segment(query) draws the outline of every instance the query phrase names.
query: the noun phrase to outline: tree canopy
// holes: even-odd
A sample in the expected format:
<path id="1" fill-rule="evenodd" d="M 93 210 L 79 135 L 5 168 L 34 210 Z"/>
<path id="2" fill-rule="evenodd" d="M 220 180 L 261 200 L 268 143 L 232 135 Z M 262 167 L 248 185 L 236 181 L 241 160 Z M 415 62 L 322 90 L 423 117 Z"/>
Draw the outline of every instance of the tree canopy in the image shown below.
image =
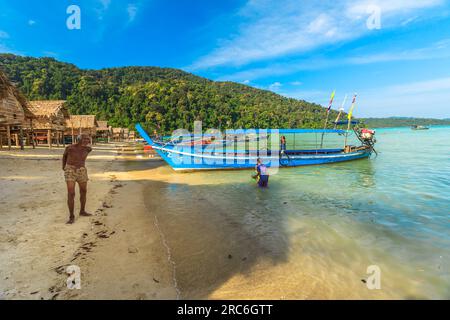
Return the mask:
<path id="1" fill-rule="evenodd" d="M 72 64 L 61 62 L 51 58 L 39 58 L 25 57 L 9 54 L 0 54 L 0 67 L 23 94 L 30 100 L 47 99 L 67 100 L 68 107 L 72 114 L 95 114 L 101 120 L 108 120 L 111 125 L 131 128 L 139 121 L 148 129 L 158 128 L 164 134 L 179 128 L 192 129 L 194 120 L 202 120 L 204 128 L 322 128 L 327 110 L 319 105 L 300 100 L 284 97 L 272 92 L 233 82 L 215 82 L 177 69 L 154 67 L 125 67 L 96 70 L 83 70 Z M 329 119 L 334 119 L 337 113 L 332 109 Z"/>

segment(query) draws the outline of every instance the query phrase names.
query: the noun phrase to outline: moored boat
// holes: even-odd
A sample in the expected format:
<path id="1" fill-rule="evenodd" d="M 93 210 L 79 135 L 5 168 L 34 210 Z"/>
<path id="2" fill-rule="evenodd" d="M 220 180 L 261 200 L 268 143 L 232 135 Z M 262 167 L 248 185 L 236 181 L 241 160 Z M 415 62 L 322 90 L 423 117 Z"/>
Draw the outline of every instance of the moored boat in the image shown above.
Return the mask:
<path id="1" fill-rule="evenodd" d="M 421 125 L 415 125 L 411 126 L 411 129 L 414 130 L 428 130 L 429 128 L 429 127 Z"/>
<path id="2" fill-rule="evenodd" d="M 216 139 L 213 144 L 206 145 L 197 143 L 190 144 L 189 141 L 202 141 L 203 137 L 186 136 L 189 139 L 171 139 L 167 142 L 152 139 L 138 123 L 135 127 L 139 133 L 154 150 L 176 171 L 207 170 L 234 169 L 253 169 L 258 158 L 269 167 L 289 167 L 333 163 L 368 158 L 374 151 L 374 132 L 369 130 L 362 130 L 354 129 L 355 134 L 360 142 L 359 146 L 346 145 L 342 148 L 322 148 L 288 149 L 280 148 L 279 141 L 281 135 L 298 135 L 307 133 L 322 134 L 335 133 L 348 136 L 348 131 L 332 129 L 270 129 L 264 130 L 260 129 L 248 130 L 259 135 L 257 146 L 249 147 L 248 141 L 240 141 L 234 140 L 235 143 L 229 143 L 233 140 L 229 135 L 224 139 Z"/>

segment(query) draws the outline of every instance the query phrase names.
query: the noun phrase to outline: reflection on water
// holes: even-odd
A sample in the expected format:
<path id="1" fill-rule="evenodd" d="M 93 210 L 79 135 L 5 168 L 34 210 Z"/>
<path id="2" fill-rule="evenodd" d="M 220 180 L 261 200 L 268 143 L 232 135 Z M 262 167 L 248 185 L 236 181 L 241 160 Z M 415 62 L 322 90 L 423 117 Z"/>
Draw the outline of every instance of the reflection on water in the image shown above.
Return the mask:
<path id="1" fill-rule="evenodd" d="M 433 128 L 428 131 L 412 131 L 408 128 L 377 131 L 379 157 L 370 159 L 330 165 L 282 169 L 271 177 L 268 190 L 255 188 L 250 171 L 231 171 L 176 174 L 165 167 L 159 169 L 167 182 L 151 183 L 148 190 L 150 199 L 159 199 L 157 204 L 149 199 L 148 208 L 157 215 L 173 250 L 183 297 L 192 298 L 450 298 L 449 254 L 450 240 L 450 183 L 450 128 Z M 378 265 L 382 272 L 382 290 L 368 290 L 363 281 L 367 277 L 366 270 L 369 265 Z"/>

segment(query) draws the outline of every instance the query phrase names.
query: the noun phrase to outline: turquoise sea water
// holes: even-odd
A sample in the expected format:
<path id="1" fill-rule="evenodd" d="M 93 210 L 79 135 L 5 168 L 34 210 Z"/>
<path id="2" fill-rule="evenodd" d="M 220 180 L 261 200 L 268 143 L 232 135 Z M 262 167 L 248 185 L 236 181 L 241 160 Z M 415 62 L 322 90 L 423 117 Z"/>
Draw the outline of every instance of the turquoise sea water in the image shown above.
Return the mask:
<path id="1" fill-rule="evenodd" d="M 230 230 L 227 234 L 233 234 L 233 246 L 227 249 L 237 248 L 243 233 L 252 235 L 257 243 L 256 260 L 270 260 L 279 267 L 274 273 L 286 274 L 286 278 L 268 279 L 255 273 L 255 283 L 270 287 L 274 292 L 283 291 L 286 297 L 369 298 L 450 298 L 450 127 L 433 127 L 429 130 L 415 131 L 408 128 L 378 129 L 376 135 L 378 156 L 369 159 L 337 164 L 283 169 L 271 176 L 268 189 L 257 189 L 250 177 L 251 171 L 234 171 L 176 174 L 165 169 L 173 183 L 162 189 L 160 197 L 167 197 L 173 207 L 172 214 L 176 216 L 177 209 L 195 207 L 199 210 L 212 212 L 209 217 Z M 364 284 L 368 265 L 380 266 L 382 289 L 370 291 Z M 315 280 L 314 289 L 306 284 L 308 277 Z M 226 262 L 218 263 L 217 268 L 227 268 Z M 190 285 L 189 279 L 184 279 L 185 287 Z M 215 259 L 212 252 L 209 261 Z M 205 200 L 207 204 L 197 205 Z M 211 235 L 211 240 L 219 235 Z M 301 273 L 303 278 L 295 276 Z"/>

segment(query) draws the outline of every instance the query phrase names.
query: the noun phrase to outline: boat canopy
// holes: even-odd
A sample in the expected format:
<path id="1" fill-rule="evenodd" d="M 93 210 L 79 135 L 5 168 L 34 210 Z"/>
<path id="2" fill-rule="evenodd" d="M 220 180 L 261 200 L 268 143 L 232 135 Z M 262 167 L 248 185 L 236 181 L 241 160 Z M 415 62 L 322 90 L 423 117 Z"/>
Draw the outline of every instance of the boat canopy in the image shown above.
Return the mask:
<path id="1" fill-rule="evenodd" d="M 346 120 L 340 120 L 342 121 L 337 121 L 333 122 L 334 124 L 339 125 L 348 125 L 348 121 Z M 351 125 L 354 125 L 359 124 L 359 121 L 357 120 L 352 120 L 351 123 Z"/>
<path id="2" fill-rule="evenodd" d="M 251 133 L 259 134 L 269 134 L 273 133 L 286 134 L 294 134 L 317 133 L 337 133 L 341 134 L 346 132 L 345 130 L 335 129 L 230 129 L 228 130 L 233 131 L 237 134 L 253 134 Z M 217 134 L 203 133 L 202 136 L 205 137 L 212 137 L 217 136 Z M 179 137 L 188 136 L 195 136 L 195 134 L 192 133 L 184 135 L 179 135 Z M 227 134 L 227 130 L 223 131 L 222 130 L 222 134 Z M 163 138 L 169 138 L 169 136 Z"/>

